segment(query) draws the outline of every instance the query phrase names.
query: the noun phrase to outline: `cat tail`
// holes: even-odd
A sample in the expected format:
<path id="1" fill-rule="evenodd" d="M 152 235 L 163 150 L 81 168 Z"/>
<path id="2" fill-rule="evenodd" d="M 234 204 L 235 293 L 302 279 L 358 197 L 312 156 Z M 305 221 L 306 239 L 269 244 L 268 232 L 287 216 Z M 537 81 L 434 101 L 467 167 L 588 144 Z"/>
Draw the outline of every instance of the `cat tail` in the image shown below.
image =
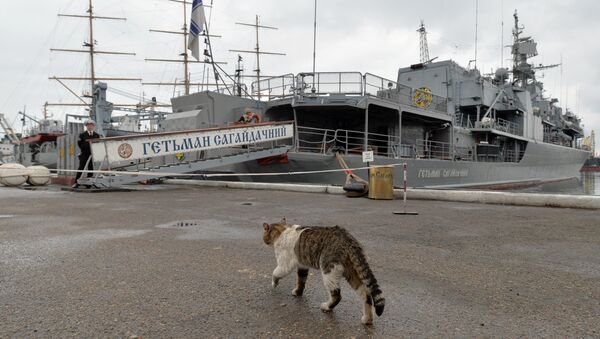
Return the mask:
<path id="1" fill-rule="evenodd" d="M 370 293 L 377 316 L 379 316 L 383 313 L 385 305 L 385 299 L 381 290 L 380 289 L 376 279 L 368 263 L 361 247 L 357 246 L 351 250 L 349 257 L 359 278 Z"/>

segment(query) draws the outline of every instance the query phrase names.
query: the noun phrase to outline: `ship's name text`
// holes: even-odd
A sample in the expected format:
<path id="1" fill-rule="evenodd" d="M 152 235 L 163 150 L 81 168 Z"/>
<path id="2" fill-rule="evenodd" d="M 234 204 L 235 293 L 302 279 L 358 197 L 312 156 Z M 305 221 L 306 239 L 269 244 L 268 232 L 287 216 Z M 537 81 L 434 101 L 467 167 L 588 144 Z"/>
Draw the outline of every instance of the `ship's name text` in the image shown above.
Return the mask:
<path id="1" fill-rule="evenodd" d="M 251 131 L 227 132 L 211 135 L 198 136 L 194 138 L 190 137 L 168 139 L 164 140 L 142 143 L 144 156 L 151 154 L 156 155 L 161 153 L 176 152 L 183 152 L 225 146 L 232 146 L 280 139 L 288 137 L 286 128 L 282 126 L 273 128 Z"/>
<path id="2" fill-rule="evenodd" d="M 469 174 L 469 169 L 458 169 L 452 168 L 454 169 L 420 169 L 418 172 L 418 178 L 440 178 L 461 177 L 467 177 Z"/>

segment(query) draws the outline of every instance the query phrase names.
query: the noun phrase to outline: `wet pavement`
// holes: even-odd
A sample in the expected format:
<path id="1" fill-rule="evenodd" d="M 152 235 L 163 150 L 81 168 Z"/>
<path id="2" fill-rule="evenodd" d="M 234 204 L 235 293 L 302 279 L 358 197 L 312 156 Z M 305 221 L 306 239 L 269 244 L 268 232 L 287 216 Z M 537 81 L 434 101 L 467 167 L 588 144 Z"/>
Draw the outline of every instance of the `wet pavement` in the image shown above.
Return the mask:
<path id="1" fill-rule="evenodd" d="M 340 195 L 154 186 L 142 191 L 89 194 L 51 190 L 29 191 L 0 187 L 0 338 L 21 337 L 124 337 L 165 338 L 169 337 L 224 338 L 272 337 L 331 338 L 374 337 L 600 337 L 600 213 L 596 211 L 421 201 L 411 201 L 409 209 L 421 213 L 417 216 L 392 215 L 401 202 L 350 199 Z M 291 295 L 295 277 L 286 277 L 274 291 L 270 285 L 270 274 L 275 265 L 273 250 L 261 242 L 262 222 L 274 222 L 284 217 L 297 224 L 346 226 L 363 245 L 386 298 L 385 312 L 368 328 L 360 324 L 361 306 L 358 298 L 346 283 L 342 288 L 342 301 L 331 315 L 318 310 L 326 295 L 318 272 L 311 271 L 304 297 L 296 298 Z"/>

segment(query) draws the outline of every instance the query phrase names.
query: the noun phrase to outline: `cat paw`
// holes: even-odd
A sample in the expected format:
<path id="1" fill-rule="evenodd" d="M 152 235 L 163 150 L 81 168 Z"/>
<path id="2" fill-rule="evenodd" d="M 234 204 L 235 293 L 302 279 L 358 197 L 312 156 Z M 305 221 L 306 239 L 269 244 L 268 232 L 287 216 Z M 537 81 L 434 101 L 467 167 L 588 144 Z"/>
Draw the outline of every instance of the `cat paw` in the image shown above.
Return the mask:
<path id="1" fill-rule="evenodd" d="M 297 288 L 296 288 L 292 290 L 292 295 L 298 297 L 302 296 L 303 292 L 304 291 Z"/>
<path id="2" fill-rule="evenodd" d="M 276 288 L 277 287 L 279 283 L 279 279 L 274 277 L 273 276 L 272 283 L 272 288 Z"/>
<path id="3" fill-rule="evenodd" d="M 329 303 L 327 302 L 321 304 L 320 308 L 322 311 L 327 313 L 332 311 L 333 310 L 329 307 Z"/>
<path id="4" fill-rule="evenodd" d="M 371 325 L 373 324 L 373 320 L 372 317 L 368 317 L 363 315 L 361 319 L 361 323 L 364 325 Z"/>

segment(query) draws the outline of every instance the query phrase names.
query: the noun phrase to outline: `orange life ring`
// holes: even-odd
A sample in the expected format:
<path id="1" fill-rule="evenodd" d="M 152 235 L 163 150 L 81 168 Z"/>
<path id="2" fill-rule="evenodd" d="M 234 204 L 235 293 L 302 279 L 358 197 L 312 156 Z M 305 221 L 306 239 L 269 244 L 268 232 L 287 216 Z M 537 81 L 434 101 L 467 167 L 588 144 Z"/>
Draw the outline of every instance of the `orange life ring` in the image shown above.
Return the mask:
<path id="1" fill-rule="evenodd" d="M 237 124 L 238 124 L 260 123 L 262 121 L 261 116 L 257 113 L 251 111 L 247 111 L 249 112 L 244 113 L 236 123 Z"/>
<path id="2" fill-rule="evenodd" d="M 256 123 L 260 123 L 262 121 L 261 116 L 257 113 L 253 113 L 253 115 L 251 119 L 253 121 Z"/>

